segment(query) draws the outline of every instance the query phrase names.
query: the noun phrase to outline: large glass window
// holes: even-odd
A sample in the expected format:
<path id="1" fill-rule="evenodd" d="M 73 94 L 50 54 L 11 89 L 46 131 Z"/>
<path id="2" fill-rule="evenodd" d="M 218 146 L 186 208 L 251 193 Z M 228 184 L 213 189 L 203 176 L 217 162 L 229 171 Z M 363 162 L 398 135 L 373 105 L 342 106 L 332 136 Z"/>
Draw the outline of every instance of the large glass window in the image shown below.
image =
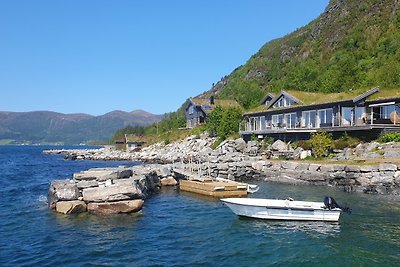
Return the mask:
<path id="1" fill-rule="evenodd" d="M 394 110 L 395 112 L 395 105 L 390 105 L 386 106 L 381 106 L 380 109 L 380 117 L 383 119 L 390 119 L 390 115 Z"/>
<path id="2" fill-rule="evenodd" d="M 296 128 L 296 123 L 297 117 L 296 113 L 290 113 L 285 115 L 286 119 L 286 127 L 289 128 Z"/>
<path id="3" fill-rule="evenodd" d="M 319 110 L 319 114 L 318 112 L 319 118 L 320 126 L 330 126 L 332 125 L 333 117 L 333 109 L 330 108 L 330 109 Z"/>
<path id="4" fill-rule="evenodd" d="M 344 126 L 348 126 L 352 125 L 353 121 L 352 116 L 353 112 L 352 111 L 353 108 L 347 107 L 343 107 L 342 110 L 342 125 Z"/>
<path id="5" fill-rule="evenodd" d="M 193 105 L 189 107 L 189 113 L 190 115 L 194 113 L 194 109 Z"/>
<path id="6" fill-rule="evenodd" d="M 303 114 L 303 125 L 301 126 L 308 128 L 315 128 L 316 126 L 316 112 L 315 110 L 313 111 L 303 111 L 302 116 Z"/>
<path id="7" fill-rule="evenodd" d="M 283 127 L 283 114 L 279 114 L 275 115 L 272 115 L 272 126 L 275 127 Z"/>

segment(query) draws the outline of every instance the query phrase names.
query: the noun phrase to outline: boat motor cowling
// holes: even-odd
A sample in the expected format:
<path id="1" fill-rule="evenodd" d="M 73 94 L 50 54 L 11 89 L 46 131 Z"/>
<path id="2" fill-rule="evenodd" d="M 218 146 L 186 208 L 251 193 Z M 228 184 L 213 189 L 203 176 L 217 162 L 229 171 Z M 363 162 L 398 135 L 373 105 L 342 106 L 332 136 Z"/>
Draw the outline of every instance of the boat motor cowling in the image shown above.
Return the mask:
<path id="1" fill-rule="evenodd" d="M 333 209 L 338 208 L 342 210 L 342 211 L 350 214 L 351 213 L 351 209 L 348 207 L 343 207 L 338 204 L 333 198 L 329 196 L 325 196 L 324 198 L 324 202 L 325 208 L 330 210 Z"/>

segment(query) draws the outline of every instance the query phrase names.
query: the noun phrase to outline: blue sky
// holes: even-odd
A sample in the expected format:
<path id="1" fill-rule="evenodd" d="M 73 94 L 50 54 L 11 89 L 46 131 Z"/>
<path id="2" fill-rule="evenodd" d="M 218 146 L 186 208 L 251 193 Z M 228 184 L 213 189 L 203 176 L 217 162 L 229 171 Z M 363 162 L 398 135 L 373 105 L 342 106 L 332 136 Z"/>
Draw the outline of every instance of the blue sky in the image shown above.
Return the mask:
<path id="1" fill-rule="evenodd" d="M 38 0 L 12 1 L 0 0 L 0 111 L 20 111 L 49 110 L 64 113 L 84 113 L 100 115 L 113 110 L 131 111 L 141 109 L 158 114 L 174 111 L 187 99 L 210 89 L 211 85 L 240 65 L 242 65 L 268 41 L 282 36 L 306 24 L 323 12 L 329 0 L 244 0 L 167 0 L 126 1 L 84 0 L 46 1 Z"/>

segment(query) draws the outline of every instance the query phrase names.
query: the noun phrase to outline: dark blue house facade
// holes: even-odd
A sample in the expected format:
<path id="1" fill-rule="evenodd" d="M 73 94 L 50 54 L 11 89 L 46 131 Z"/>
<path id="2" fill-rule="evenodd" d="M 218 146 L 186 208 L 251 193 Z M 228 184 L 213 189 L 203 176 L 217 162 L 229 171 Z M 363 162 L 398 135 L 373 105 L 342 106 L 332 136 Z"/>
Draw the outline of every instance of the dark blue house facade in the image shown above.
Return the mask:
<path id="1" fill-rule="evenodd" d="M 271 99 L 271 96 L 265 98 L 267 102 L 263 103 L 265 107 L 263 111 L 255 112 L 244 114 L 245 121 L 241 126 L 240 133 L 245 140 L 249 140 L 253 134 L 261 138 L 268 136 L 285 141 L 307 139 L 312 132 L 323 131 L 331 132 L 338 135 L 352 132 L 358 135 L 378 135 L 386 131 L 400 131 L 400 97 L 386 98 L 372 100 L 368 100 L 370 97 L 379 92 L 379 88 L 374 88 L 353 98 L 326 102 L 321 98 L 321 103 L 305 104 L 299 99 L 288 93 L 283 91 Z"/>

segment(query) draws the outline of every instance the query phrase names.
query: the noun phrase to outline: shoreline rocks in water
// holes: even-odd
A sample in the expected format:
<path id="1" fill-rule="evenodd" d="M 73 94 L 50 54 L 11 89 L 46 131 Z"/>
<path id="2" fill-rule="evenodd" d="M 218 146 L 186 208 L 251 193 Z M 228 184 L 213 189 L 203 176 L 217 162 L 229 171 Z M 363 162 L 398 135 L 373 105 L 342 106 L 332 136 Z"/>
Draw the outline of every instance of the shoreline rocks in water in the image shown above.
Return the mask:
<path id="1" fill-rule="evenodd" d="M 153 164 L 145 165 L 149 168 L 156 168 L 155 174 L 158 178 L 157 183 L 170 184 L 167 178 L 180 179 L 179 174 L 173 172 L 175 168 L 191 173 L 195 172 L 200 176 L 205 176 L 225 178 L 233 180 L 244 181 L 249 179 L 269 181 L 283 183 L 320 185 L 340 187 L 349 192 L 357 192 L 400 195 L 400 169 L 396 164 L 384 163 L 372 165 L 332 164 L 311 163 L 307 161 L 294 161 L 270 160 L 266 158 L 276 158 L 277 155 L 285 157 L 300 155 L 303 151 L 293 148 L 281 141 L 270 146 L 270 150 L 264 153 L 256 142 L 245 142 L 241 139 L 223 141 L 215 151 L 210 146 L 215 140 L 211 138 L 199 138 L 191 137 L 181 142 L 167 145 L 157 144 L 146 148 L 138 152 L 127 153 L 105 148 L 94 150 L 58 150 L 44 151 L 44 153 L 73 155 L 77 158 L 95 160 L 125 160 L 160 163 L 164 165 Z M 85 174 L 75 174 L 74 178 L 77 182 L 78 190 L 86 190 L 86 195 L 93 190 L 85 189 L 97 187 L 99 182 L 104 182 L 111 177 L 115 181 L 122 178 L 127 178 L 135 171 L 123 170 L 115 170 L 104 177 L 99 173 L 89 171 Z M 374 152 L 378 149 L 396 149 L 398 144 L 390 143 L 377 148 L 371 143 L 361 145 L 351 151 L 370 151 Z M 75 197 L 76 190 L 67 186 L 63 191 L 59 191 L 60 199 L 71 199 L 70 195 Z M 120 192 L 121 194 L 134 195 L 137 194 L 132 188 L 132 192 Z M 395 153 L 380 152 L 381 155 L 394 155 Z"/>
<path id="2" fill-rule="evenodd" d="M 113 168 L 96 168 L 74 174 L 72 179 L 62 180 L 55 180 L 51 182 L 48 195 L 49 199 L 49 207 L 61 213 L 68 214 L 84 212 L 86 211 L 99 214 L 124 213 L 138 212 L 142 207 L 145 199 L 150 195 L 159 190 L 160 186 L 160 177 L 156 173 L 159 167 L 155 166 L 149 167 L 139 166 L 128 168 L 123 167 Z"/>

